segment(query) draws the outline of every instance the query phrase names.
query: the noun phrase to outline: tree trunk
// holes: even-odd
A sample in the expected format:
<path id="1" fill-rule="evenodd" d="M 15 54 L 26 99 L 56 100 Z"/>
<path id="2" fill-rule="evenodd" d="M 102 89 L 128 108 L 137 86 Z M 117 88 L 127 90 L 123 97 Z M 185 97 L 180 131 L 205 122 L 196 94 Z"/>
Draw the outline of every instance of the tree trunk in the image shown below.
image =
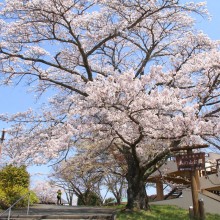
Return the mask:
<path id="1" fill-rule="evenodd" d="M 129 180 L 128 178 L 128 188 L 127 192 L 128 200 L 126 208 L 131 209 L 132 209 L 135 207 L 139 209 L 143 209 L 146 210 L 149 208 L 147 195 L 146 193 L 145 186 L 145 182 L 137 177 Z"/>
<path id="2" fill-rule="evenodd" d="M 73 200 L 73 194 L 71 192 L 69 195 L 69 202 L 68 202 L 70 206 L 74 205 L 72 204 Z"/>
<path id="3" fill-rule="evenodd" d="M 121 196 L 116 196 L 116 204 L 119 205 L 121 204 Z"/>
<path id="4" fill-rule="evenodd" d="M 148 198 L 147 199 L 146 186 L 146 181 L 144 178 L 144 170 L 141 169 L 137 160 L 135 160 L 131 154 L 129 155 L 127 155 L 128 171 L 126 177 L 128 184 L 127 195 L 128 201 L 126 207 L 128 209 L 132 209 L 135 207 L 139 209 L 143 209 L 145 210 L 149 209 Z"/>
<path id="5" fill-rule="evenodd" d="M 116 190 L 112 189 L 111 191 L 113 194 L 116 200 L 116 204 L 119 205 L 121 204 L 121 193 L 118 192 L 116 188 L 114 189 Z M 117 187 L 116 185 L 115 187 Z"/>

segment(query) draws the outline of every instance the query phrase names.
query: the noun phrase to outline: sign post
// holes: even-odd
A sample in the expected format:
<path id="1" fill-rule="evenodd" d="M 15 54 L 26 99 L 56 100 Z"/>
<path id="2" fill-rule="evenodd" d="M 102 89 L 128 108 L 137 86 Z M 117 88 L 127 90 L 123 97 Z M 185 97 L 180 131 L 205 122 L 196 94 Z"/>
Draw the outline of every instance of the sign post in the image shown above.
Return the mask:
<path id="1" fill-rule="evenodd" d="M 197 183 L 198 179 L 198 170 L 199 170 L 205 167 L 205 153 L 194 153 L 193 154 L 192 149 L 188 150 L 187 149 L 187 154 L 177 155 L 176 158 L 178 169 L 180 171 L 186 170 L 190 171 L 191 177 L 191 188 L 192 192 L 193 210 L 194 218 L 197 219 L 201 218 L 200 217 L 199 207 L 198 192 L 198 187 L 199 183 Z"/>

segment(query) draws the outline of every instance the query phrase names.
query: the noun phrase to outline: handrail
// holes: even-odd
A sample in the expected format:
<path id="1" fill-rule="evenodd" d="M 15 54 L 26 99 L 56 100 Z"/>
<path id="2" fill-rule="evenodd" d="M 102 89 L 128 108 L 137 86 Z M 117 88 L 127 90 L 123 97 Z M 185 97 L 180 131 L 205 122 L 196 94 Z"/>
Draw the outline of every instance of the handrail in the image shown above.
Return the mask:
<path id="1" fill-rule="evenodd" d="M 10 220 L 11 210 L 17 203 L 28 196 L 28 203 L 27 212 L 27 216 L 29 213 L 30 199 L 30 192 L 28 192 L 28 193 L 21 197 L 14 203 L 6 210 L 4 212 L 0 213 L 0 217 L 1 216 L 7 212 L 8 211 L 9 212 L 8 215 L 8 220 Z"/>

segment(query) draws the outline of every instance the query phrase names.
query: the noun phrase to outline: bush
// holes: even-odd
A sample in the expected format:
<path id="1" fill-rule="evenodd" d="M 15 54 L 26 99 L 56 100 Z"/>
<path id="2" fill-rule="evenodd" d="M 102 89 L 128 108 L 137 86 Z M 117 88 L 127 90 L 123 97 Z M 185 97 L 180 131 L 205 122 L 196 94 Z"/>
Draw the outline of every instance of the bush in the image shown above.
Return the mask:
<path id="1" fill-rule="evenodd" d="M 81 206 L 79 205 L 95 206 L 100 206 L 102 203 L 102 201 L 98 195 L 94 192 L 92 192 L 88 191 L 84 193 L 83 196 L 78 198 L 77 205 Z"/>
<path id="2" fill-rule="evenodd" d="M 9 165 L 5 167 L 0 171 L 0 187 L 3 188 L 1 189 L 10 188 L 16 185 L 21 186 L 25 188 L 27 188 L 29 187 L 30 179 L 29 173 L 26 171 L 26 167 L 24 166 L 17 167 L 10 165 Z"/>
<path id="3" fill-rule="evenodd" d="M 7 203 L 6 193 L 0 188 L 0 208 L 5 209 L 7 209 L 9 207 L 9 203 Z"/>
<path id="4" fill-rule="evenodd" d="M 29 191 L 29 175 L 27 171 L 26 170 L 25 166 L 18 167 L 14 167 L 10 165 L 5 167 L 0 171 L 0 208 L 5 209 L 6 209 L 16 202 L 23 196 L 27 195 Z M 23 207 L 27 206 L 28 202 L 28 196 L 27 196 L 23 199 L 18 203 L 17 203 L 15 207 Z M 32 204 L 38 202 L 38 198 L 34 192 L 30 192 L 30 204 Z"/>
<path id="5" fill-rule="evenodd" d="M 116 200 L 113 198 L 108 198 L 106 199 L 104 204 L 107 205 L 116 203 Z"/>
<path id="6" fill-rule="evenodd" d="M 22 199 L 14 206 L 17 208 L 22 207 L 26 207 L 28 204 L 28 198 L 29 197 L 30 206 L 31 205 L 39 202 L 39 200 L 36 195 L 33 191 L 30 191 L 26 188 L 19 186 L 15 186 L 9 189 L 5 189 L 7 190 L 4 192 L 1 190 L 2 193 L 0 193 L 1 198 L 0 201 L 0 206 L 2 209 L 6 209 L 8 208 L 20 199 L 21 197 L 26 196 L 26 197 Z M 28 192 L 31 194 L 28 197 Z"/>
<path id="7" fill-rule="evenodd" d="M 35 192 L 34 191 L 30 191 L 30 205 L 32 205 L 40 202 L 40 201 Z"/>

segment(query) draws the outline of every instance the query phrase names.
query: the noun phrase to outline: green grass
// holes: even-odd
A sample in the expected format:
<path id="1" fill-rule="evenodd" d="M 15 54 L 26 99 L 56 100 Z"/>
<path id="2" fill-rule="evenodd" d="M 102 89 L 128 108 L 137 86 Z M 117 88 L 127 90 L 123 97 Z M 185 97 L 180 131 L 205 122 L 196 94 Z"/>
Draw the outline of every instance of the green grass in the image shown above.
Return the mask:
<path id="1" fill-rule="evenodd" d="M 137 211 L 131 212 L 119 211 L 117 214 L 117 220 L 187 220 L 189 219 L 188 215 L 188 211 L 174 206 L 163 205 L 152 205 L 151 207 L 151 211 Z M 206 220 L 220 220 L 220 215 L 208 214 L 206 214 Z"/>

